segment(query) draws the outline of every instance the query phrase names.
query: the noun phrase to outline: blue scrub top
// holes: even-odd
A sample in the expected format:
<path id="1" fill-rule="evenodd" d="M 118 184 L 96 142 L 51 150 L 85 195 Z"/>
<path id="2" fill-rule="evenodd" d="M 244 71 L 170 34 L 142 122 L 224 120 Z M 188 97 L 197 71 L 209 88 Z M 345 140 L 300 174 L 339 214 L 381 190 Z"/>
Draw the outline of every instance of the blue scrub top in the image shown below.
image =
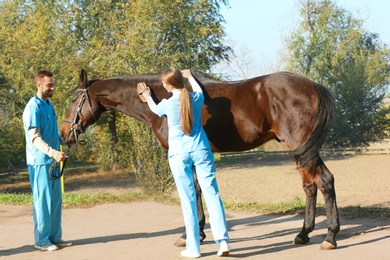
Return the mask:
<path id="1" fill-rule="evenodd" d="M 58 132 L 57 117 L 53 105 L 50 101 L 46 101 L 40 98 L 35 94 L 29 101 L 26 106 L 23 115 L 23 121 L 25 133 L 26 141 L 26 155 L 27 165 L 37 165 L 50 164 L 55 161 L 55 159 L 42 152 L 33 146 L 28 130 L 32 128 L 39 128 L 43 140 L 52 148 L 56 150 L 60 150 L 60 140 Z"/>
<path id="2" fill-rule="evenodd" d="M 168 154 L 170 156 L 181 153 L 186 153 L 206 149 L 210 149 L 210 145 L 206 134 L 202 126 L 201 109 L 204 102 L 204 95 L 200 92 L 189 92 L 189 96 L 191 101 L 193 117 L 194 122 L 193 123 L 190 135 L 185 135 L 181 128 L 180 109 L 179 94 L 174 93 L 172 97 L 168 99 L 163 99 L 157 106 L 157 115 L 161 117 L 163 116 L 167 116 L 168 126 L 168 143 L 169 147 Z"/>

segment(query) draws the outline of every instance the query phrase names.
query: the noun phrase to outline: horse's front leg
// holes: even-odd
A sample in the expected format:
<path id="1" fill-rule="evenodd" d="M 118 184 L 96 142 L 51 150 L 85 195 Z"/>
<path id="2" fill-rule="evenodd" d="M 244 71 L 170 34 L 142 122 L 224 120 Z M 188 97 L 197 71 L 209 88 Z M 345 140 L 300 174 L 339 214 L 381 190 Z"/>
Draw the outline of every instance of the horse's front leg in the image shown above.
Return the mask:
<path id="1" fill-rule="evenodd" d="M 299 168 L 302 180 L 302 184 L 304 191 L 306 195 L 306 204 L 305 217 L 302 230 L 300 232 L 295 238 L 293 242 L 295 244 L 304 244 L 308 243 L 310 239 L 308 235 L 314 230 L 315 224 L 316 207 L 317 193 L 317 186 L 309 173 L 303 168 Z"/>
<path id="2" fill-rule="evenodd" d="M 199 221 L 200 235 L 200 241 L 202 242 L 206 237 L 205 232 L 204 234 L 205 220 L 205 216 L 202 201 L 202 192 L 199 184 L 196 177 L 196 174 L 194 174 L 194 182 L 196 191 L 197 207 L 197 212 Z M 174 245 L 178 247 L 185 247 L 186 245 L 186 232 L 184 229 L 184 231 Z"/>

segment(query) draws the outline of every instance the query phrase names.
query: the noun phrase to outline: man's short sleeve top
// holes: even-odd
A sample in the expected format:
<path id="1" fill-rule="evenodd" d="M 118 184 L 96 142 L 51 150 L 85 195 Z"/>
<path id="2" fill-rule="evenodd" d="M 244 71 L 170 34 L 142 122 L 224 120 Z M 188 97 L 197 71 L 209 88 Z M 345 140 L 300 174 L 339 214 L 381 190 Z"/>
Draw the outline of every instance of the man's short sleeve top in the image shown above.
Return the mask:
<path id="1" fill-rule="evenodd" d="M 36 95 L 33 96 L 27 104 L 24 111 L 23 116 L 23 121 L 26 139 L 26 159 L 28 165 L 36 165 L 49 164 L 55 161 L 55 159 L 50 157 L 33 146 L 31 139 L 28 132 L 32 128 L 39 128 L 43 140 L 51 147 L 56 150 L 60 150 L 60 143 L 58 131 L 57 118 L 53 105 L 50 101 L 46 101 L 40 98 Z"/>

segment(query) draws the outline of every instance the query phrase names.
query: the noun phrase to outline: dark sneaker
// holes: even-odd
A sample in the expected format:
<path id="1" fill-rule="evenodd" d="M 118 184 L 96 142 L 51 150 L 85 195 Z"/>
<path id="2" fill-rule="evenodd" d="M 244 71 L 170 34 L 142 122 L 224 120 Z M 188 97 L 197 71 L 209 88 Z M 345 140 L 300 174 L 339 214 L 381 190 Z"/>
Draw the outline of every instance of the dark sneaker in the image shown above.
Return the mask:
<path id="1" fill-rule="evenodd" d="M 54 251 L 58 250 L 58 247 L 57 246 L 50 243 L 43 245 L 34 245 L 35 248 L 40 250 L 47 251 Z"/>
<path id="2" fill-rule="evenodd" d="M 63 239 L 59 240 L 60 241 L 53 243 L 57 246 L 62 247 L 67 247 L 72 246 L 72 242 L 70 241 L 65 241 Z"/>

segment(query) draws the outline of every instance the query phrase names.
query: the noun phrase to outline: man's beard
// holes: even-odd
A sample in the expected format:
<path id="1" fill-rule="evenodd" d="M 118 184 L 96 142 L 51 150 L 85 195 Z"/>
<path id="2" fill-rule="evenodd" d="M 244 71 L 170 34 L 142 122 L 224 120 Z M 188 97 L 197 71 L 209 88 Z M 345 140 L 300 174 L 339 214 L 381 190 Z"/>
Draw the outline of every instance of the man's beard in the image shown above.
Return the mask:
<path id="1" fill-rule="evenodd" d="M 47 98 L 51 98 L 53 96 L 53 92 L 47 91 L 43 93 L 43 96 Z"/>

